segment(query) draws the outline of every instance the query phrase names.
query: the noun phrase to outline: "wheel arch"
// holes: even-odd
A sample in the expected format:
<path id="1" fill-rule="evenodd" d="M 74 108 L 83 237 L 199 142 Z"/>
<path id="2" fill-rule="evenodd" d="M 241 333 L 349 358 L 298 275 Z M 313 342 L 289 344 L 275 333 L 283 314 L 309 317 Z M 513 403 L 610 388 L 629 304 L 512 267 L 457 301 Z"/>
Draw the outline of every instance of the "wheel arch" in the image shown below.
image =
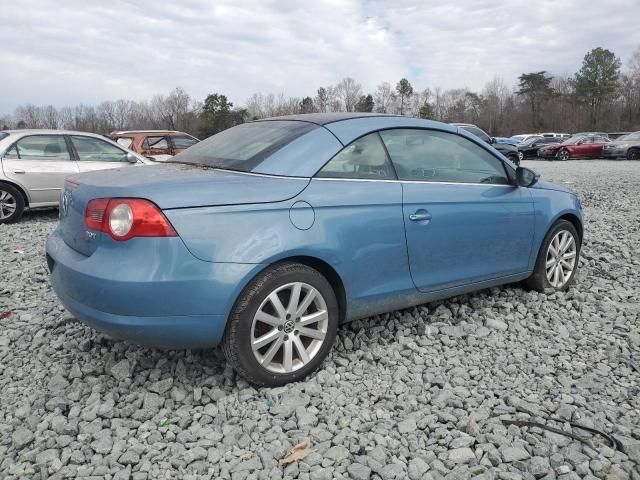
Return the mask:
<path id="1" fill-rule="evenodd" d="M 565 220 L 570 222 L 575 228 L 579 236 L 580 244 L 582 244 L 583 238 L 583 227 L 582 222 L 576 214 L 570 213 L 565 213 L 557 218 L 553 223 L 554 224 L 559 220 Z"/>
<path id="2" fill-rule="evenodd" d="M 29 199 L 24 188 L 17 184 L 13 182 L 2 179 L 0 179 L 0 185 L 5 184 L 3 185 L 8 185 L 16 189 L 21 194 L 24 201 L 25 208 L 29 206 Z"/>
<path id="3" fill-rule="evenodd" d="M 292 262 L 302 264 L 314 269 L 323 275 L 331 285 L 335 293 L 339 308 L 340 322 L 344 321 L 346 317 L 347 307 L 347 301 L 346 292 L 343 280 L 335 269 L 330 264 L 323 260 L 316 257 L 303 255 L 299 255 L 282 258 L 268 266 L 270 267 L 277 263 L 288 262 Z"/>
<path id="4" fill-rule="evenodd" d="M 314 256 L 301 254 L 290 254 L 290 255 L 275 258 L 260 264 L 261 268 L 254 270 L 243 280 L 239 289 L 235 294 L 234 299 L 229 311 L 233 308 L 233 306 L 249 283 L 265 271 L 279 264 L 289 262 L 301 264 L 313 269 L 317 271 L 325 277 L 331 286 L 336 296 L 339 309 L 339 320 L 341 324 L 345 320 L 347 313 L 347 298 L 345 285 L 342 278 L 335 269 L 325 260 Z"/>

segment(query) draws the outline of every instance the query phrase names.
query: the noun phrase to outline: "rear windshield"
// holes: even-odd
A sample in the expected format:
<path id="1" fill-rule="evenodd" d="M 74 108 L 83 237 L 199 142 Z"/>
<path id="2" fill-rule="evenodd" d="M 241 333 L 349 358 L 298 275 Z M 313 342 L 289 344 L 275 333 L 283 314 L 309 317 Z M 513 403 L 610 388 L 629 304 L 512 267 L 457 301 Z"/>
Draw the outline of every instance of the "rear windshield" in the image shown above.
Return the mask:
<path id="1" fill-rule="evenodd" d="M 7 137 L 8 135 L 9 137 L 9 134 L 5 132 L 0 132 L 0 140 L 1 140 Z"/>
<path id="2" fill-rule="evenodd" d="M 188 149 L 172 158 L 170 162 L 185 163 L 246 172 L 251 172 L 270 156 L 297 138 L 318 127 L 317 125 L 305 122 L 293 121 L 263 121 L 238 125 L 215 135 L 192 146 Z"/>

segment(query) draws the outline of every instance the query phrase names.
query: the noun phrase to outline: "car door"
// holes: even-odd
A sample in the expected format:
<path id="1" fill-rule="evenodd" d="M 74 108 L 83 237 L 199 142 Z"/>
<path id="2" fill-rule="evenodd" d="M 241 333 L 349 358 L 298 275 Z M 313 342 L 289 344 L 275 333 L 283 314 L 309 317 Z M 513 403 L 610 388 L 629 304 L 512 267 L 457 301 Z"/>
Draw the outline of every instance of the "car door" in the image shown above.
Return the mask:
<path id="1" fill-rule="evenodd" d="M 111 143 L 96 137 L 80 135 L 70 135 L 69 138 L 78 162 L 78 167 L 80 172 L 85 172 L 117 168 L 132 165 L 128 160 L 128 152 L 125 150 Z"/>
<path id="2" fill-rule="evenodd" d="M 9 148 L 2 159 L 2 166 L 6 176 L 27 190 L 31 206 L 56 205 L 59 201 L 60 192 L 67 177 L 79 171 L 76 162 L 73 160 L 63 135 L 51 134 L 36 134 L 22 137 Z"/>
<path id="3" fill-rule="evenodd" d="M 142 143 L 142 155 L 161 161 L 171 158 L 173 155 L 171 144 L 167 136 L 163 135 L 150 135 L 145 137 Z"/>
<path id="4" fill-rule="evenodd" d="M 315 219 L 313 229 L 317 238 L 318 253 L 326 256 L 339 273 L 348 292 L 350 316 L 365 316 L 381 311 L 387 311 L 389 306 L 403 294 L 415 296 L 415 289 L 409 274 L 402 209 L 402 188 L 396 177 L 377 132 L 357 139 L 332 158 L 315 176 L 299 198 L 313 208 Z"/>
<path id="5" fill-rule="evenodd" d="M 594 137 L 592 136 L 585 136 L 574 145 L 570 147 L 573 157 L 581 157 L 579 158 L 589 157 L 593 155 L 594 145 L 593 147 Z"/>
<path id="6" fill-rule="evenodd" d="M 410 270 L 415 286 L 422 291 L 434 291 L 517 274 L 527 271 L 531 251 L 534 225 L 534 212 L 531 194 L 527 189 L 511 185 L 509 176 L 502 161 L 482 146 L 457 134 L 438 131 L 411 129 L 397 129 L 380 132 L 403 188 L 403 210 Z"/>

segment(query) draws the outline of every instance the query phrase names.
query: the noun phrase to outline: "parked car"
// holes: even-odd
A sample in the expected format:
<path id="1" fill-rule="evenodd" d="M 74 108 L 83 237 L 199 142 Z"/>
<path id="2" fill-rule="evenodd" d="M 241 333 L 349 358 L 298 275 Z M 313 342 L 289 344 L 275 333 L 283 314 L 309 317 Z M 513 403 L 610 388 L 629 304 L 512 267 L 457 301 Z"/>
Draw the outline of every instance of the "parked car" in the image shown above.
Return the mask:
<path id="1" fill-rule="evenodd" d="M 497 143 L 495 139 L 478 127 L 472 124 L 458 123 L 452 123 L 451 125 L 458 127 L 474 135 L 492 146 L 515 164 L 518 165 L 520 160 L 519 161 L 518 149 L 513 145 L 502 143 Z"/>
<path id="2" fill-rule="evenodd" d="M 0 132 L 0 223 L 11 223 L 19 220 L 26 208 L 57 207 L 59 203 L 61 190 L 67 177 L 80 172 L 118 168 L 125 166 L 140 165 L 151 162 L 101 136 L 83 132 L 54 130 L 8 130 Z"/>
<path id="3" fill-rule="evenodd" d="M 605 158 L 625 158 L 629 160 L 640 160 L 640 132 L 634 132 L 620 137 L 613 141 L 604 145 L 602 155 Z"/>
<path id="4" fill-rule="evenodd" d="M 496 285 L 524 280 L 536 290 L 567 290 L 576 273 L 582 237 L 581 205 L 576 195 L 564 187 L 540 180 L 534 171 L 514 166 L 485 142 L 455 126 L 414 118 L 368 114 L 307 114 L 246 123 L 212 136 L 163 164 L 136 169 L 133 173 L 118 171 L 77 175 L 68 181 L 63 194 L 71 206 L 61 211 L 60 223 L 48 239 L 46 248 L 52 286 L 63 304 L 80 320 L 113 336 L 147 344 L 178 348 L 210 347 L 220 343 L 230 364 L 253 384 L 272 386 L 300 380 L 317 369 L 333 345 L 339 323 Z"/>
<path id="5" fill-rule="evenodd" d="M 537 138 L 542 136 L 539 134 L 518 134 L 520 135 L 515 135 L 511 136 L 512 139 L 516 139 L 519 143 L 526 141 L 533 137 Z"/>
<path id="6" fill-rule="evenodd" d="M 148 158 L 158 161 L 164 161 L 192 146 L 200 141 L 196 138 L 184 132 L 165 130 L 131 130 L 129 131 L 115 131 L 110 134 L 111 138 L 121 145 Z"/>
<path id="7" fill-rule="evenodd" d="M 563 160 L 568 160 L 571 158 L 601 158 L 604 145 L 610 142 L 608 138 L 598 134 L 577 134 L 561 143 L 548 145 L 538 150 L 538 156 L 542 158 Z"/>
<path id="8" fill-rule="evenodd" d="M 532 139 L 542 138 L 542 136 L 538 134 L 534 134 L 536 135 L 519 135 L 511 137 L 512 138 L 518 140 L 518 144 L 522 144 L 522 143 L 530 141 Z"/>
<path id="9" fill-rule="evenodd" d="M 539 149 L 545 145 L 561 143 L 562 140 L 560 138 L 552 137 L 532 137 L 528 140 L 517 145 L 520 160 L 527 158 L 533 157 L 537 157 Z"/>
<path id="10" fill-rule="evenodd" d="M 572 135 L 568 133 L 563 133 L 545 132 L 547 133 L 542 133 L 541 136 L 551 138 L 569 139 Z"/>
<path id="11" fill-rule="evenodd" d="M 494 137 L 495 141 L 495 143 L 502 144 L 507 144 L 515 146 L 519 145 L 517 144 L 520 142 L 516 139 L 504 137 Z"/>
<path id="12" fill-rule="evenodd" d="M 613 141 L 619 139 L 619 138 L 630 134 L 634 132 L 609 132 L 607 135 L 609 139 Z"/>

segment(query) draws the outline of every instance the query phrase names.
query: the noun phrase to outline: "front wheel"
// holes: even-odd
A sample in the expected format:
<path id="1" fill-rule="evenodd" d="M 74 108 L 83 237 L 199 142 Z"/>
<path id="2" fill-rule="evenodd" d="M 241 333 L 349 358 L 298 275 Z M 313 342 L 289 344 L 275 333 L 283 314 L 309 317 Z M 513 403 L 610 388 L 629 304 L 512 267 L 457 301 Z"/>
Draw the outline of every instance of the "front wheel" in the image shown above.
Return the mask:
<path id="1" fill-rule="evenodd" d="M 514 153 L 510 153 L 508 156 L 508 157 L 515 165 L 519 166 L 520 162 L 519 154 Z"/>
<path id="2" fill-rule="evenodd" d="M 236 302 L 229 318 L 222 345 L 227 360 L 240 375 L 256 385 L 274 387 L 301 380 L 318 368 L 331 349 L 334 342 L 339 321 L 339 310 L 334 290 L 324 276 L 312 268 L 296 263 L 285 262 L 269 268 L 258 275 L 245 289 Z"/>
<path id="3" fill-rule="evenodd" d="M 570 156 L 570 152 L 567 149 L 563 148 L 563 150 L 562 148 L 558 154 L 558 156 L 559 160 L 564 161 L 565 161 L 569 160 Z"/>
<path id="4" fill-rule="evenodd" d="M 580 240 L 577 232 L 573 224 L 566 220 L 558 220 L 546 235 L 539 252 L 533 274 L 525 281 L 525 285 L 534 290 L 541 291 L 550 288 L 560 291 L 566 290 L 572 283 L 578 267 L 580 248 Z"/>

